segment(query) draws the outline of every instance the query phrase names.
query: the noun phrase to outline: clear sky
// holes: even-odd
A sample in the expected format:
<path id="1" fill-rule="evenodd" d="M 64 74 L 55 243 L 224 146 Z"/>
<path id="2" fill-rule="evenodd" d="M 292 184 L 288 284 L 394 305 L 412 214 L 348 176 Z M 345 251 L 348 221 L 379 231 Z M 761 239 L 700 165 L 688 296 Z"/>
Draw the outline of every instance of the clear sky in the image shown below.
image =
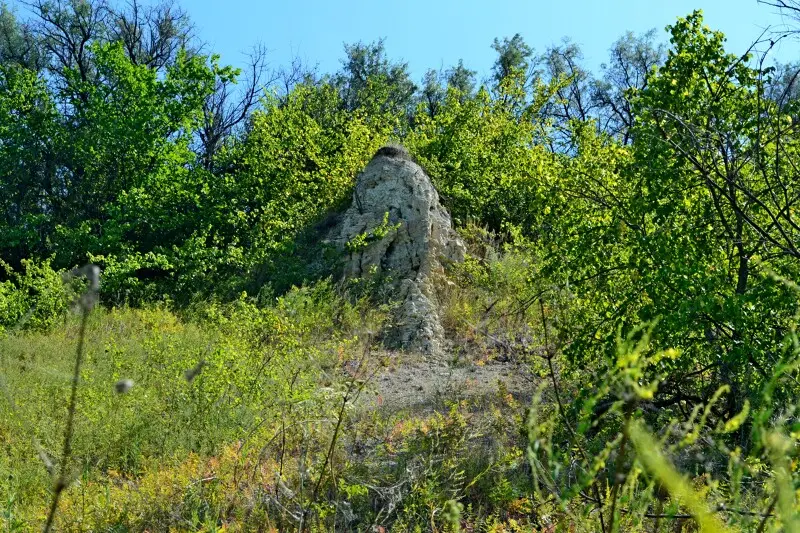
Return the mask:
<path id="1" fill-rule="evenodd" d="M 371 0 L 334 1 L 330 0 L 277 1 L 257 0 L 178 0 L 195 22 L 198 36 L 209 44 L 209 49 L 222 54 L 225 63 L 241 66 L 244 52 L 258 41 L 268 48 L 272 66 L 287 65 L 294 55 L 319 66 L 322 73 L 338 70 L 343 54 L 343 44 L 384 38 L 388 56 L 408 62 L 415 81 L 419 81 L 426 69 L 453 66 L 461 57 L 467 67 L 479 71 L 479 78 L 488 73 L 496 55 L 490 46 L 495 37 L 509 37 L 519 32 L 538 53 L 567 36 L 582 46 L 589 66 L 595 70 L 606 59 L 609 46 L 628 29 L 638 33 L 655 27 L 664 41 L 668 40 L 664 27 L 697 8 L 703 9 L 707 25 L 726 33 L 729 52 L 742 53 L 767 26 L 781 26 L 784 22 L 772 7 L 750 0 L 459 0 L 396 0 L 392 2 Z M 800 60 L 800 44 L 794 41 L 780 46 L 775 57 L 784 62 Z"/>
<path id="2" fill-rule="evenodd" d="M 369 42 L 383 37 L 389 58 L 408 62 L 414 80 L 419 82 L 426 69 L 454 66 L 460 59 L 481 78 L 488 75 L 496 55 L 490 46 L 495 38 L 510 37 L 519 32 L 538 54 L 568 36 L 582 47 L 588 67 L 596 71 L 606 59 L 609 46 L 628 29 L 638 34 L 655 27 L 661 39 L 666 42 L 665 26 L 697 9 L 702 9 L 708 26 L 726 33 L 728 52 L 741 53 L 768 27 L 785 28 L 788 21 L 782 19 L 774 8 L 754 0 L 397 0 L 391 2 L 375 0 L 175 0 L 191 14 L 198 37 L 207 44 L 207 50 L 221 54 L 223 63 L 244 67 L 247 53 L 258 42 L 269 50 L 270 66 L 275 67 L 289 65 L 293 57 L 300 57 L 305 63 L 318 66 L 320 73 L 335 72 L 340 66 L 344 43 Z M 778 46 L 772 55 L 781 62 L 800 61 L 800 40 L 793 38 Z M 9 0 L 12 6 L 24 11 L 19 0 Z M 794 27 L 800 29 L 800 22 L 792 22 Z"/>

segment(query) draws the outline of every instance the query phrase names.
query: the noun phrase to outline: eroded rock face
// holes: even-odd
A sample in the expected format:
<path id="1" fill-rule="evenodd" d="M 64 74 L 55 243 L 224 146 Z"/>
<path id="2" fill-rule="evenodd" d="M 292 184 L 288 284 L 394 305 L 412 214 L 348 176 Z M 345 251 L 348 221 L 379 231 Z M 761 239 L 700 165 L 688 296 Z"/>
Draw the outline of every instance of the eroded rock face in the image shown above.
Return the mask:
<path id="1" fill-rule="evenodd" d="M 391 329 L 386 336 L 388 344 L 432 354 L 441 354 L 443 338 L 434 284 L 448 262 L 464 260 L 465 247 L 452 228 L 450 215 L 440 203 L 438 194 L 422 168 L 412 160 L 407 151 L 399 146 L 387 146 L 380 149 L 358 178 L 354 191 L 352 204 L 329 234 L 329 241 L 348 253 L 343 275 L 351 278 L 380 275 L 386 278 L 395 300 L 399 302 Z"/>

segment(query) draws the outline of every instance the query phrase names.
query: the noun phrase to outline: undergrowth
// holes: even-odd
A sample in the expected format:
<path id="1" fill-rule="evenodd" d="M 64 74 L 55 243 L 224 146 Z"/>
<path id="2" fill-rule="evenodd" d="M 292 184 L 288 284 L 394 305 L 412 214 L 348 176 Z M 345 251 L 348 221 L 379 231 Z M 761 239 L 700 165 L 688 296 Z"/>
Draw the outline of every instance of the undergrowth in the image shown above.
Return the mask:
<path id="1" fill-rule="evenodd" d="M 462 232 L 470 250 L 465 263 L 451 266 L 438 291 L 455 366 L 505 365 L 527 379 L 527 394 L 512 394 L 502 381 L 490 395 L 459 394 L 429 407 L 382 406 L 377 377 L 395 356 L 376 340 L 391 306 L 375 306 L 365 287 L 320 281 L 258 305 L 244 295 L 237 301 L 196 303 L 177 314 L 164 306 L 87 310 L 84 334 L 81 313 L 67 313 L 59 325 L 8 331 L 0 338 L 0 366 L 4 399 L 0 404 L 0 520 L 5 531 L 25 531 L 43 526 L 53 502 L 55 531 L 212 531 L 291 530 L 314 531 L 797 531 L 798 427 L 796 405 L 772 400 L 793 395 L 800 343 L 792 329 L 781 347 L 781 360 L 760 397 L 731 416 L 722 407 L 731 387 L 718 386 L 707 403 L 686 399 L 676 407 L 660 405 L 658 393 L 680 351 L 655 346 L 656 322 L 618 334 L 614 351 L 577 365 L 563 354 L 571 331 L 568 316 L 574 297 L 572 288 L 544 284 L 535 247 L 473 227 Z M 83 341 L 70 455 L 59 457 L 69 406 L 75 348 Z"/>

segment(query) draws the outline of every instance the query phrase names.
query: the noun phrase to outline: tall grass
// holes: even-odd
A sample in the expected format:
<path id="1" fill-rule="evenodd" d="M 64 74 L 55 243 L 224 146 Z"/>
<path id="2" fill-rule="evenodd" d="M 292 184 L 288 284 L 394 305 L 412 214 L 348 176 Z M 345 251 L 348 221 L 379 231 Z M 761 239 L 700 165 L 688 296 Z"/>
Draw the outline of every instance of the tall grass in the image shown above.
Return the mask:
<path id="1" fill-rule="evenodd" d="M 651 347 L 652 324 L 618 336 L 616 352 L 578 369 L 562 356 L 563 293 L 531 278 L 536 255 L 499 244 L 478 231 L 472 242 L 473 259 L 454 269 L 439 291 L 455 356 L 445 363 L 461 368 L 500 364 L 538 374 L 527 396 L 512 395 L 501 383 L 489 397 L 455 394 L 436 403 L 441 409 L 381 405 L 380 384 L 401 357 L 383 349 L 373 335 L 385 319 L 385 311 L 326 282 L 292 290 L 269 305 L 256 306 L 245 297 L 232 303 L 201 302 L 177 315 L 164 307 L 91 310 L 90 297 L 58 327 L 11 332 L 0 337 L 0 369 L 4 398 L 0 405 L 0 523 L 6 531 L 50 530 L 79 531 L 125 530 L 232 531 L 266 530 L 555 531 L 798 531 L 798 432 L 796 406 L 770 404 L 771 391 L 794 377 L 800 343 L 788 341 L 786 356 L 763 395 L 765 400 L 726 419 L 719 418 L 716 406 L 728 392 L 725 387 L 686 415 L 654 409 L 652 400 L 677 352 Z"/>

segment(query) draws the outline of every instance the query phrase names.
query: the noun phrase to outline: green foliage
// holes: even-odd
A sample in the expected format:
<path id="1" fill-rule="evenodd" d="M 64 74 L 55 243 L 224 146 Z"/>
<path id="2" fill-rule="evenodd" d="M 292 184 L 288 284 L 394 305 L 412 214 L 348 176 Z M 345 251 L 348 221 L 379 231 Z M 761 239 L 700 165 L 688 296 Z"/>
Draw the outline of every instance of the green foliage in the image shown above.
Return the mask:
<path id="1" fill-rule="evenodd" d="M 40 263 L 30 260 L 22 260 L 22 271 L 13 271 L 7 263 L 0 262 L 0 266 L 4 269 L 0 276 L 7 279 L 0 283 L 0 336 L 7 330 L 25 329 L 42 330 L 47 329 L 57 323 L 66 313 L 72 295 L 62 273 L 51 268 L 48 260 Z"/>
<path id="2" fill-rule="evenodd" d="M 335 87 L 324 84 L 319 86 L 299 85 L 289 94 L 287 102 L 270 101 L 266 108 L 253 116 L 251 128 L 242 143 L 229 153 L 234 170 L 214 193 L 219 199 L 210 218 L 210 230 L 224 241 L 248 251 L 245 267 L 253 273 L 249 280 L 256 291 L 268 280 L 276 290 L 281 291 L 309 276 L 309 265 L 320 258 L 306 252 L 319 249 L 318 236 L 307 230 L 330 211 L 342 207 L 349 198 L 355 177 L 379 147 L 385 143 L 392 128 L 392 121 L 373 120 L 359 111 L 340 109 L 341 100 Z M 300 256 L 301 260 L 293 263 L 292 256 Z"/>
<path id="3" fill-rule="evenodd" d="M 638 454 L 647 469 L 652 471 L 659 482 L 663 483 L 667 491 L 687 507 L 696 521 L 701 532 L 721 532 L 729 531 L 722 523 L 719 518 L 711 514 L 702 500 L 681 476 L 660 453 L 659 444 L 642 428 L 634 425 L 630 429 L 631 439 Z"/>
<path id="4" fill-rule="evenodd" d="M 397 116 L 407 112 L 416 89 L 409 75 L 407 63 L 393 62 L 387 59 L 383 39 L 368 44 L 360 43 L 345 46 L 346 59 L 342 59 L 342 70 L 333 77 L 333 85 L 338 88 L 343 106 L 349 110 L 361 109 L 371 117 L 388 112 Z"/>
<path id="5" fill-rule="evenodd" d="M 452 87 L 448 92 L 441 111 L 432 118 L 426 115 L 418 115 L 418 126 L 405 138 L 406 145 L 432 177 L 457 224 L 475 221 L 497 231 L 516 225 L 535 232 L 539 227 L 544 185 L 555 170 L 556 158 L 536 141 L 546 136 L 546 125 L 537 118 L 537 112 L 547 95 L 548 87 L 540 86 L 536 90 L 534 103 L 520 107 L 514 99 L 493 99 L 485 89 L 470 99 Z M 523 89 L 509 78 L 503 85 L 503 96 L 517 94 Z"/>
<path id="6" fill-rule="evenodd" d="M 1 163 L 9 166 L 2 187 L 5 217 L 2 232 L 9 235 L 2 252 L 14 266 L 24 257 L 53 255 L 56 267 L 72 267 L 90 259 L 108 270 L 103 296 L 107 302 L 137 304 L 166 297 L 181 304 L 210 293 L 229 297 L 244 287 L 257 291 L 268 276 L 281 272 L 285 277 L 272 282 L 281 291 L 308 276 L 299 265 L 288 269 L 274 264 L 277 257 L 291 256 L 295 241 L 312 222 L 347 199 L 354 176 L 395 127 L 396 119 L 343 109 L 337 89 L 330 85 L 296 87 L 284 102 L 266 100 L 263 109 L 251 117 L 247 135 L 218 155 L 219 176 L 199 166 L 191 145 L 215 82 L 236 79 L 232 68 L 218 66 L 217 59 L 181 53 L 162 71 L 130 61 L 119 43 L 93 46 L 91 59 L 97 75 L 85 80 L 78 71 L 67 71 L 68 116 L 57 111 L 47 85 L 33 73 L 17 67 L 4 67 L 0 111 L 5 113 Z"/>
<path id="7" fill-rule="evenodd" d="M 506 37 L 501 41 L 495 38 L 491 47 L 497 52 L 498 57 L 493 67 L 493 72 L 497 85 L 500 86 L 506 79 L 518 74 L 527 75 L 527 71 L 530 64 L 530 59 L 533 53 L 532 49 L 524 40 L 521 35 L 517 33 L 510 39 Z"/>
<path id="8" fill-rule="evenodd" d="M 346 248 L 349 252 L 353 253 L 368 247 L 371 243 L 379 241 L 383 239 L 391 233 L 396 231 L 401 227 L 401 223 L 395 224 L 389 224 L 389 212 L 387 211 L 384 215 L 382 222 L 377 226 L 371 230 L 357 235 L 350 241 L 346 243 Z"/>
<path id="9" fill-rule="evenodd" d="M 796 468 L 788 464 L 794 460 L 796 432 L 786 438 L 784 420 L 751 415 L 748 407 L 728 420 L 718 417 L 730 387 L 718 387 L 706 405 L 697 405 L 687 414 L 665 410 L 653 411 L 651 402 L 659 388 L 668 384 L 669 366 L 663 363 L 680 358 L 675 350 L 655 351 L 650 347 L 652 329 L 633 332 L 625 338 L 618 338 L 616 355 L 601 363 L 598 370 L 571 375 L 551 376 L 555 406 L 547 407 L 542 392 L 537 395 L 529 417 L 528 432 L 530 440 L 528 456 L 535 473 L 536 491 L 540 498 L 556 497 L 565 515 L 576 522 L 589 519 L 605 523 L 603 530 L 626 529 L 651 519 L 657 531 L 661 522 L 690 516 L 702 531 L 747 531 L 774 518 L 790 530 L 798 512 L 791 479 L 796 479 Z M 732 447 L 728 440 L 747 424 L 758 444 L 743 450 L 740 437 Z M 778 501 L 783 501 L 784 511 L 772 515 Z M 794 348 L 789 359 L 796 365 L 798 353 Z M 655 439 L 643 421 L 656 428 Z M 781 407 L 794 414 L 795 404 Z M 766 400 L 770 390 L 761 391 Z"/>
<path id="10" fill-rule="evenodd" d="M 778 117 L 758 120 L 765 112 L 769 118 L 776 109 L 764 99 L 760 73 L 722 48 L 723 36 L 704 27 L 699 11 L 671 27 L 673 47 L 663 68 L 659 69 L 635 101 L 639 114 L 632 170 L 642 176 L 641 201 L 631 207 L 644 215 L 639 230 L 640 271 L 660 265 L 647 290 L 650 301 L 639 312 L 640 320 L 662 315 L 667 322 L 662 324 L 669 335 L 663 342 L 682 349 L 695 365 L 722 359 L 719 378 L 734 389 L 734 396 L 744 397 L 762 387 L 776 359 L 773 349 L 793 318 L 793 296 L 783 284 L 773 282 L 771 272 L 790 277 L 797 276 L 796 263 L 781 240 L 792 239 L 793 229 L 779 213 L 790 209 L 774 196 L 774 179 L 790 198 L 797 194 L 796 176 L 762 159 L 775 155 L 774 134 Z M 796 136 L 787 134 L 779 142 L 778 160 L 793 157 Z M 716 339 L 712 344 L 705 337 L 693 339 L 690 330 L 697 331 L 698 321 L 714 332 Z M 740 409 L 738 405 L 730 405 L 729 416 Z"/>
<path id="11" fill-rule="evenodd" d="M 655 29 L 639 35 L 628 32 L 613 44 L 609 63 L 604 65 L 602 78 L 593 82 L 592 101 L 603 109 L 598 118 L 598 125 L 625 145 L 630 144 L 635 112 L 631 103 L 631 94 L 646 87 L 651 71 L 663 64 L 666 54 L 666 46 L 658 41 L 658 37 Z"/>
<path id="12" fill-rule="evenodd" d="M 84 482 L 68 491 L 62 528 L 76 527 L 73 519 L 88 523 L 91 529 L 113 525 L 137 528 L 162 526 L 172 511 L 162 507 L 136 507 L 149 501 L 147 474 L 156 464 L 175 466 L 214 455 L 241 438 L 235 453 L 258 456 L 268 434 L 283 427 L 293 428 L 286 439 L 309 438 L 310 427 L 293 427 L 312 417 L 332 415 L 345 375 L 340 374 L 340 360 L 361 349 L 361 328 L 376 327 L 382 316 L 335 294 L 329 282 L 295 290 L 266 308 L 259 308 L 244 299 L 230 304 L 206 305 L 193 309 L 194 323 L 183 322 L 164 309 L 100 311 L 91 318 L 86 341 L 86 357 L 81 375 L 79 413 L 73 444 L 73 461 L 83 473 Z M 16 511 L 32 522 L 41 519 L 36 507 L 44 506 L 50 482 L 45 466 L 29 449 L 32 441 L 39 444 L 45 457 L 58 449 L 71 360 L 62 355 L 75 341 L 77 322 L 71 318 L 60 332 L 11 336 L 0 340 L 3 400 L 0 407 L 4 452 L 0 459 L 3 494 L 17 495 Z M 105 503 L 86 514 L 73 500 L 97 487 L 113 488 L 116 478 L 134 479 L 144 474 L 142 492 L 129 502 L 122 493 L 105 494 Z M 329 436 L 330 427 L 324 423 L 313 430 L 322 443 Z M 129 392 L 115 393 L 115 383 L 127 379 L 133 382 Z M 320 376 L 328 375 L 328 388 L 320 388 Z M 293 447 L 302 441 L 289 441 Z"/>
<path id="13" fill-rule="evenodd" d="M 57 112 L 43 82 L 33 72 L 4 67 L 1 100 L 8 116 L 2 134 L 5 153 L 0 161 L 15 168 L 3 182 L 3 199 L 17 207 L 3 210 L 11 238 L 3 252 L 13 263 L 30 253 L 55 254 L 55 264 L 62 267 L 83 263 L 89 254 L 120 254 L 133 251 L 148 252 L 182 228 L 195 222 L 175 215 L 182 212 L 191 213 L 186 203 L 195 203 L 187 193 L 196 187 L 186 166 L 194 159 L 188 145 L 192 129 L 199 121 L 202 103 L 213 87 L 215 76 L 223 74 L 206 66 L 203 57 L 183 55 L 160 76 L 153 69 L 129 62 L 120 45 L 95 45 L 92 50 L 98 78 L 86 82 L 77 71 L 66 71 L 67 116 Z M 158 211 L 154 211 L 154 198 L 158 198 Z"/>
<path id="14" fill-rule="evenodd" d="M 0 230 L 4 236 L 2 247 L 2 257 L 9 259 L 45 254 L 45 237 L 53 232 L 53 222 L 47 214 L 56 207 L 57 200 L 51 195 L 41 193 L 56 186 L 50 183 L 48 160 L 57 152 L 56 137 L 58 130 L 56 122 L 56 109 L 43 81 L 30 71 L 13 66 L 3 66 L 0 70 L 0 136 L 0 171 L 4 177 L 0 184 L 0 204 L 2 211 Z"/>
<path id="15" fill-rule="evenodd" d="M 791 250 L 792 223 L 786 219 L 791 209 L 784 204 L 796 197 L 795 174 L 783 168 L 793 154 L 794 134 L 784 133 L 781 144 L 777 169 L 761 157 L 774 153 L 774 138 L 765 133 L 773 123 L 769 103 L 762 100 L 759 73 L 722 49 L 722 35 L 704 28 L 697 13 L 671 27 L 673 47 L 663 67 L 651 73 L 647 86 L 633 95 L 637 119 L 633 144 L 626 148 L 584 123 L 572 123 L 575 154 L 563 159 L 562 170 L 546 190 L 544 228 L 534 245 L 541 255 L 541 270 L 551 286 L 543 298 L 562 310 L 554 336 L 575 365 L 591 363 L 614 352 L 617 330 L 630 331 L 641 323 L 661 319 L 653 337 L 658 346 L 679 349 L 681 357 L 665 365 L 671 370 L 658 399 L 666 405 L 706 403 L 716 389 L 708 382 L 732 387 L 723 410 L 729 418 L 740 412 L 746 399 L 755 406 L 773 368 L 781 360 L 780 347 L 794 317 L 794 295 L 784 284 L 774 281 L 773 272 L 793 279 L 797 263 Z M 776 186 L 787 194 L 778 199 Z M 754 117 L 765 117 L 760 125 Z"/>
<path id="16" fill-rule="evenodd" d="M 0 515 L 10 530 L 40 519 L 51 479 L 31 448 L 48 458 L 56 449 L 71 368 L 63 350 L 79 336 L 74 318 L 57 330 L 73 295 L 63 273 L 90 260 L 104 268 L 102 299 L 110 307 L 91 318 L 74 446 L 81 481 L 66 492 L 62 528 L 151 530 L 171 528 L 367 529 L 385 524 L 400 529 L 519 531 L 526 529 L 662 530 L 690 519 L 703 531 L 797 528 L 797 289 L 800 249 L 797 107 L 791 73 L 724 50 L 724 36 L 706 27 L 697 11 L 669 26 L 670 47 L 666 52 L 651 33 L 620 38 L 601 82 L 582 66 L 582 50 L 568 41 L 537 58 L 519 35 L 496 41 L 493 85 L 475 88 L 474 73 L 463 65 L 426 73 L 421 91 L 411 83 L 406 63 L 389 60 L 382 42 L 347 46 L 341 72 L 268 91 L 255 112 L 243 107 L 240 129 L 215 145 L 212 165 L 202 139 L 219 121 L 238 71 L 176 44 L 164 58 L 151 57 L 104 25 L 93 3 L 45 7 L 72 32 L 85 21 L 93 32 L 82 50 L 60 62 L 36 31 L 0 7 L 0 351 L 4 403 L 0 404 Z M 338 254 L 323 242 L 333 214 L 346 208 L 355 178 L 379 147 L 391 139 L 401 141 L 429 173 L 470 250 L 463 264 L 449 266 L 435 287 L 455 365 L 523 364 L 538 377 L 527 430 L 529 464 L 523 462 L 522 407 L 504 388 L 491 401 L 454 403 L 433 412 L 385 412 L 364 400 L 378 366 L 389 357 L 370 341 L 386 313 L 359 297 L 380 279 L 331 284 Z M 357 251 L 397 230 L 386 216 L 382 224 L 348 243 L 346 251 Z M 180 17 L 159 29 L 171 44 L 181 36 Z M 135 384 L 126 394 L 114 394 L 114 384 L 130 379 Z"/>

